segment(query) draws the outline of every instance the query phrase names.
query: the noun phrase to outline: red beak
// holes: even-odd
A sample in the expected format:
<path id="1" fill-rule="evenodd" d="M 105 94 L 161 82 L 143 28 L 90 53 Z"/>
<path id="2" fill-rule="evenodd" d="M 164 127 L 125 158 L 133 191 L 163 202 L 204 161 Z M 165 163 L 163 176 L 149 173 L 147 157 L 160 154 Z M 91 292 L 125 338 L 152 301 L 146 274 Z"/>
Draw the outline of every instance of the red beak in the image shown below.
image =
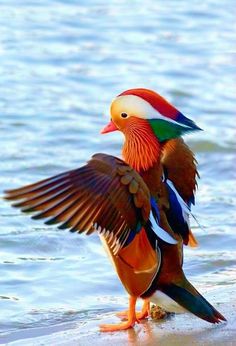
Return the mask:
<path id="1" fill-rule="evenodd" d="M 118 130 L 118 129 L 115 125 L 112 120 L 99 132 L 102 134 L 112 132 Z"/>

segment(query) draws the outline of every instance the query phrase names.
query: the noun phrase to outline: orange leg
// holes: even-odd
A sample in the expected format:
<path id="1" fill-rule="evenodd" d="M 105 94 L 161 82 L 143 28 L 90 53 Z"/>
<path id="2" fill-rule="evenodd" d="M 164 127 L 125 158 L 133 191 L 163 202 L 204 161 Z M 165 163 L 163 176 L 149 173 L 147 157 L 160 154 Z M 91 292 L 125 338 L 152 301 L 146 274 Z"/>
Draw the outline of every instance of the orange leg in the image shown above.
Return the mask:
<path id="1" fill-rule="evenodd" d="M 139 320 L 141 320 L 149 316 L 150 314 L 150 303 L 149 299 L 144 299 L 143 307 L 142 308 L 140 312 L 136 313 L 136 318 Z"/>
<path id="2" fill-rule="evenodd" d="M 106 324 L 100 325 L 100 330 L 103 332 L 108 332 L 124 330 L 131 328 L 132 328 L 137 320 L 135 312 L 135 308 L 137 299 L 137 297 L 130 296 L 129 299 L 129 308 L 127 316 L 128 317 L 127 321 L 116 324 Z"/>
<path id="3" fill-rule="evenodd" d="M 150 314 L 150 303 L 149 299 L 144 299 L 143 307 L 142 308 L 140 312 L 136 312 L 136 316 L 137 320 L 141 320 L 149 316 Z M 128 318 L 128 310 L 126 311 L 122 311 L 117 313 L 116 315 L 119 317 L 126 319 Z"/>

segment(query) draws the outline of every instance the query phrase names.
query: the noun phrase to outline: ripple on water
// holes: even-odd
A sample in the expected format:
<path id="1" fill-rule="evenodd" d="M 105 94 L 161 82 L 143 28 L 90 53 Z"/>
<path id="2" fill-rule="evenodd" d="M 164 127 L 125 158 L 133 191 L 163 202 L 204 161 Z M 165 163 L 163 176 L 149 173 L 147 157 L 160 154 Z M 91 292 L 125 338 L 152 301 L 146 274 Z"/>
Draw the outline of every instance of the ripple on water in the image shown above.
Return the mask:
<path id="1" fill-rule="evenodd" d="M 11 0 L 0 4 L 1 15 L 0 80 L 0 145 L 1 151 L 0 172 L 0 191 L 19 186 L 80 166 L 95 152 L 108 152 L 119 156 L 122 138 L 116 133 L 101 137 L 99 132 L 109 118 L 109 104 L 111 99 L 123 90 L 137 86 L 155 89 L 170 100 L 187 116 L 194 119 L 205 131 L 185 137 L 199 160 L 200 180 L 194 211 L 203 229 L 195 225 L 194 231 L 201 245 L 196 249 L 185 249 L 185 267 L 189 278 L 201 289 L 235 284 L 235 195 L 234 190 L 235 176 L 233 164 L 235 160 L 235 68 L 233 50 L 235 36 L 232 30 L 234 21 L 233 0 L 222 1 L 212 7 L 212 0 L 193 3 L 170 1 L 162 3 L 146 0 L 145 6 L 140 6 L 140 2 L 94 1 L 92 5 L 86 1 L 43 0 L 39 2 Z M 96 237 L 81 237 L 36 223 L 13 209 L 6 203 L 0 203 L 0 253 L 0 330 L 8 338 L 22 329 L 51 326 L 50 333 L 63 322 L 83 322 L 88 319 L 99 319 L 102 313 L 124 309 L 127 302 L 122 288 Z"/>

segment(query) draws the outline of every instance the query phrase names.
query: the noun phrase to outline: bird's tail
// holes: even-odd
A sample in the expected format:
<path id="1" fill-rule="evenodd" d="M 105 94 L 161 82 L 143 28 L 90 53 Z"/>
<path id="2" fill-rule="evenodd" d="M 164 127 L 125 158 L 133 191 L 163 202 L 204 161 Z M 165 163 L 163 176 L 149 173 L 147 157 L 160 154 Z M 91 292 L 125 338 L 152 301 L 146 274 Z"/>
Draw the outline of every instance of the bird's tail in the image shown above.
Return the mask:
<path id="1" fill-rule="evenodd" d="M 161 291 L 167 295 L 184 308 L 200 318 L 211 323 L 219 323 L 222 321 L 226 321 L 226 318 L 211 305 L 196 289 L 192 286 L 188 280 L 184 277 L 183 283 L 173 284 L 166 285 L 161 288 Z"/>

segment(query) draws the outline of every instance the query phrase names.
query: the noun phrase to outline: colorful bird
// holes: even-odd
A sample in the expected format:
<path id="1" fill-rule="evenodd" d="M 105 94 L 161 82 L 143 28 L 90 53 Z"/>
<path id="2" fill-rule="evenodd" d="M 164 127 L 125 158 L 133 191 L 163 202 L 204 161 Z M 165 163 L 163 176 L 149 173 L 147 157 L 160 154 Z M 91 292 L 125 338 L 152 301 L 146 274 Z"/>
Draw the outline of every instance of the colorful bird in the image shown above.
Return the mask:
<path id="1" fill-rule="evenodd" d="M 60 229 L 68 228 L 72 232 L 91 234 L 97 232 L 107 252 L 123 285 L 129 294 L 129 310 L 120 314 L 128 319 L 118 324 L 101 325 L 101 331 L 113 331 L 127 329 L 134 326 L 135 322 L 149 315 L 150 301 L 170 312 L 188 311 L 209 322 L 216 323 L 227 320 L 214 307 L 207 302 L 185 277 L 182 267 L 183 259 L 183 244 L 196 246 L 197 242 L 190 229 L 189 223 L 190 209 L 193 203 L 197 176 L 196 161 L 191 151 L 180 136 L 200 129 L 194 122 L 186 117 L 162 97 L 153 91 L 139 88 L 127 90 L 116 97 L 111 105 L 111 122 L 100 132 L 105 133 L 118 130 L 124 134 L 125 140 L 122 152 L 123 160 L 106 154 L 97 154 L 84 166 L 18 189 L 6 191 L 6 200 L 18 200 L 13 206 L 21 208 L 23 212 L 37 212 L 32 219 L 47 218 L 46 224 L 59 224 Z M 135 306 L 138 297 L 144 300 L 141 312 L 136 312 Z"/>

